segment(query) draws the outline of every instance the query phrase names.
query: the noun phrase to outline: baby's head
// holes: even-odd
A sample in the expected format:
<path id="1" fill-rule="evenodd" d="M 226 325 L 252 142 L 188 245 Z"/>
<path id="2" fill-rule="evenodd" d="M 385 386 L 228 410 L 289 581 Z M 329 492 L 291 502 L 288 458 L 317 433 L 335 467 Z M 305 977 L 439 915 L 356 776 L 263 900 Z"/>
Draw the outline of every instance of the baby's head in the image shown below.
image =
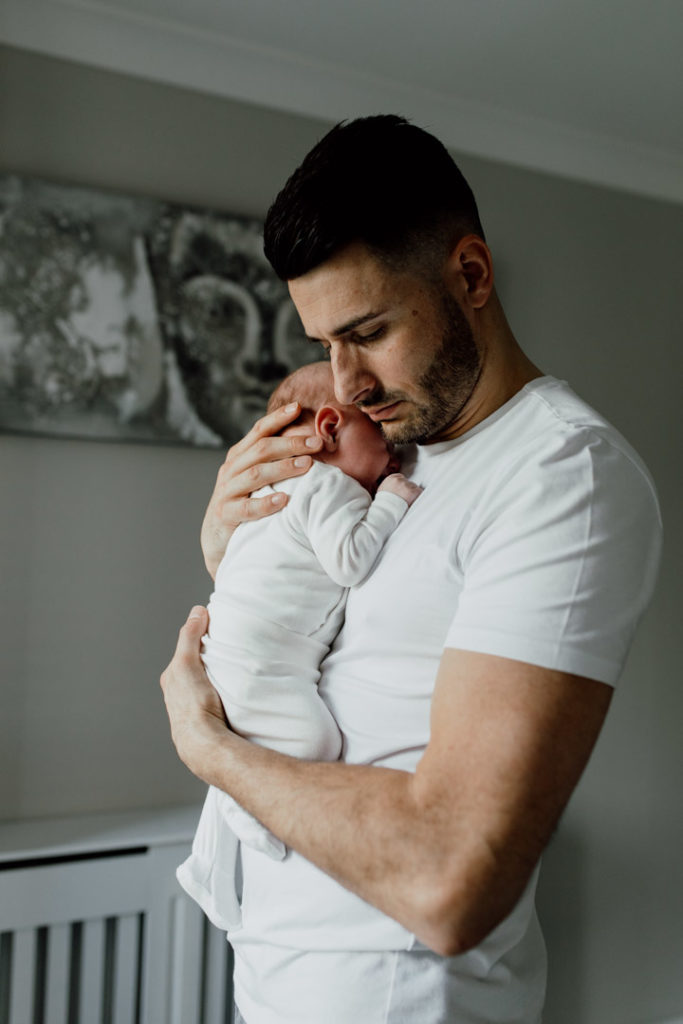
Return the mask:
<path id="1" fill-rule="evenodd" d="M 282 431 L 282 435 L 315 433 L 323 439 L 323 449 L 314 456 L 317 460 L 336 466 L 359 482 L 373 494 L 380 479 L 397 468 L 397 462 L 378 426 L 354 405 L 342 405 L 334 398 L 334 384 L 330 363 L 318 362 L 301 367 L 291 374 L 275 389 L 268 402 L 268 412 L 296 400 L 302 408 L 299 417 Z"/>

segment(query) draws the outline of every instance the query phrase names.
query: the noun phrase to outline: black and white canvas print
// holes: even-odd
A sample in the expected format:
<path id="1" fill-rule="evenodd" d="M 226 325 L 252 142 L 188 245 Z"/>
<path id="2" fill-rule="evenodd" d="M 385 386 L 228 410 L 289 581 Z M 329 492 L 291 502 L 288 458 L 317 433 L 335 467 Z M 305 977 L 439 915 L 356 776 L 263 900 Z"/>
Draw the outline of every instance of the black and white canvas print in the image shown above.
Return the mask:
<path id="1" fill-rule="evenodd" d="M 0 431 L 103 439 L 169 442 L 225 447 L 243 435 L 263 411 L 274 384 L 295 368 L 320 356 L 306 339 L 285 285 L 277 279 L 262 252 L 261 226 L 257 221 L 151 200 L 64 186 L 16 176 L 0 175 Z"/>

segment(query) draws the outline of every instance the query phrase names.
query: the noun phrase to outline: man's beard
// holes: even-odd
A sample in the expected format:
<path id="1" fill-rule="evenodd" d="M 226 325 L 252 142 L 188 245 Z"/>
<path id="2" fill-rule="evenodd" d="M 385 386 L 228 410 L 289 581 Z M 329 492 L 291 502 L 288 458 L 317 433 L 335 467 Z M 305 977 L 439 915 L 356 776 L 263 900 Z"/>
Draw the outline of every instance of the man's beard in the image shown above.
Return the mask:
<path id="1" fill-rule="evenodd" d="M 401 400 L 409 401 L 414 411 L 406 419 L 395 423 L 391 421 L 379 424 L 386 438 L 395 444 L 414 443 L 423 444 L 436 437 L 455 421 L 470 397 L 478 379 L 480 370 L 480 358 L 471 328 L 459 305 L 449 293 L 444 292 L 441 297 L 444 327 L 441 344 L 430 365 L 417 383 L 420 398 L 407 400 L 401 393 L 386 392 L 379 388 L 359 402 L 359 408 L 385 406 Z"/>

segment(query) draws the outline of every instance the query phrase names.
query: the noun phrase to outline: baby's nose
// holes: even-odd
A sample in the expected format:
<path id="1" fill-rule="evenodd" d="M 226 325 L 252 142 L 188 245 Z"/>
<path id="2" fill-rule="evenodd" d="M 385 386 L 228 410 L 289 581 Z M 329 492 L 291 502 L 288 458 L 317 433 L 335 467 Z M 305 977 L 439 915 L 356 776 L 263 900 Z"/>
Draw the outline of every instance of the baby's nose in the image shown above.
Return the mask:
<path id="1" fill-rule="evenodd" d="M 386 475 L 392 474 L 400 471 L 401 463 L 399 458 L 390 446 L 389 448 L 390 456 L 386 471 Z"/>

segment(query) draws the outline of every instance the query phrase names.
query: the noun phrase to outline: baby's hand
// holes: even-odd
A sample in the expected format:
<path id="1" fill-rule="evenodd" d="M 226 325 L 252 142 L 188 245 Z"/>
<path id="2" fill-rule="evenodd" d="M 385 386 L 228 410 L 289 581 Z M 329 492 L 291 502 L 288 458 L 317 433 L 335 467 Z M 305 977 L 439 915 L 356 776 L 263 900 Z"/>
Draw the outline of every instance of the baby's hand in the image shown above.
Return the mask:
<path id="1" fill-rule="evenodd" d="M 395 494 L 402 498 L 407 502 L 409 506 L 417 499 L 422 492 L 423 488 L 407 479 L 402 473 L 393 473 L 386 477 L 378 487 L 378 492 L 384 490 Z"/>

